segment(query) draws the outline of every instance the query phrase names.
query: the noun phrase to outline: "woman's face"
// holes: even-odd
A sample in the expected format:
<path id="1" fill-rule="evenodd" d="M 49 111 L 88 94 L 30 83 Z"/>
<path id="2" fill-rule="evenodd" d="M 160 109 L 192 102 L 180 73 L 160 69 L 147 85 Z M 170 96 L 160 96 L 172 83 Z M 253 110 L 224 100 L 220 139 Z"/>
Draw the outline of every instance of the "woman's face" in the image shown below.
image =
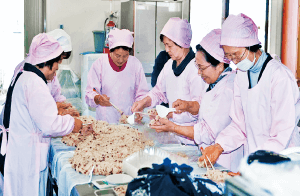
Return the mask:
<path id="1" fill-rule="evenodd" d="M 120 67 L 126 62 L 127 62 L 127 61 L 129 57 L 129 51 L 124 50 L 121 48 L 117 49 L 114 50 L 114 51 L 110 53 L 110 56 L 113 61 L 116 65 Z"/>
<path id="2" fill-rule="evenodd" d="M 184 54 L 184 48 L 182 48 L 176 45 L 172 40 L 165 36 L 163 37 L 163 41 L 165 48 L 166 52 L 168 53 L 172 60 L 178 60 L 182 59 L 182 58 Z"/>
<path id="3" fill-rule="evenodd" d="M 220 63 L 215 67 L 214 67 L 208 62 L 206 60 L 203 52 L 199 51 L 196 53 L 195 62 L 195 63 L 198 69 L 198 73 L 206 83 L 211 84 L 215 82 L 223 71 L 224 69 L 224 63 Z"/>
<path id="4" fill-rule="evenodd" d="M 251 58 L 253 62 L 254 56 L 254 55 L 250 53 L 249 52 L 245 47 L 236 47 L 223 45 L 222 47 L 224 51 L 225 55 L 226 58 L 231 61 L 235 64 L 239 63 L 247 57 L 247 53 L 249 55 L 248 59 L 250 59 Z"/>
<path id="5" fill-rule="evenodd" d="M 53 79 L 56 74 L 57 69 L 58 71 L 58 64 L 60 63 L 56 62 L 54 64 L 53 62 L 52 70 L 49 70 L 51 69 L 47 66 L 46 65 L 43 69 L 46 71 L 41 71 L 44 73 L 46 80 L 53 80 Z"/>

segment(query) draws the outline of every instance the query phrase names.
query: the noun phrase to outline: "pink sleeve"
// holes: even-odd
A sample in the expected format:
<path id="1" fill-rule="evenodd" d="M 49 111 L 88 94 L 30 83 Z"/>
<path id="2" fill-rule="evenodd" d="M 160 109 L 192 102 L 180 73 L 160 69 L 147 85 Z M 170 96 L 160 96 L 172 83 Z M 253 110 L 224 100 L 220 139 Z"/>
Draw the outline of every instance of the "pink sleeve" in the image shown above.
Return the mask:
<path id="1" fill-rule="evenodd" d="M 223 130 L 220 132 L 216 139 L 215 143 L 219 143 L 222 147 L 224 149 L 224 153 L 227 153 L 232 151 L 236 149 L 242 145 L 246 143 L 245 123 L 245 119 L 242 107 L 241 97 L 240 96 L 240 91 L 237 82 L 237 76 L 234 81 L 234 93 L 233 100 L 231 104 L 230 115 L 231 119 L 232 119 L 230 124 Z"/>
<path id="2" fill-rule="evenodd" d="M 52 136 L 54 137 L 59 136 L 63 136 L 70 133 L 74 127 L 74 118 L 69 115 L 62 116 L 58 115 L 56 104 L 47 87 L 48 86 L 41 80 L 38 82 L 34 82 L 30 84 L 27 88 L 26 97 L 28 104 L 28 108 L 30 115 L 38 129 L 42 131 L 44 136 Z"/>
<path id="3" fill-rule="evenodd" d="M 295 110 L 295 105 L 299 96 L 298 88 L 295 80 L 290 78 L 286 73 L 279 69 L 273 75 L 275 76 L 272 78 L 271 99 L 271 116 L 272 122 L 270 131 L 270 135 L 269 139 L 260 146 L 257 147 L 257 149 L 270 150 L 277 152 L 284 150 L 287 146 L 291 138 L 296 125 L 295 122 L 296 111 Z"/>
<path id="4" fill-rule="evenodd" d="M 202 112 L 204 113 L 200 115 L 202 116 L 198 123 L 194 127 L 194 139 L 197 144 L 206 143 L 204 144 L 210 145 L 214 143 L 216 138 L 223 129 L 230 124 L 231 120 L 229 114 L 232 101 L 233 97 L 233 82 L 225 84 L 230 86 L 225 86 L 215 87 L 217 91 L 210 98 L 210 103 L 206 102 L 204 103 L 212 106 Z M 201 111 L 201 105 L 200 108 Z"/>
<path id="5" fill-rule="evenodd" d="M 66 97 L 61 94 L 61 87 L 58 79 L 56 75 L 51 82 L 51 87 L 50 91 L 52 96 L 56 102 L 64 102 L 66 99 Z"/>
<path id="6" fill-rule="evenodd" d="M 138 63 L 136 75 L 135 90 L 135 102 L 143 99 L 149 91 L 148 87 L 147 82 L 144 71 L 143 70 L 142 64 L 140 62 L 136 62 Z"/>
<path id="7" fill-rule="evenodd" d="M 97 94 L 97 93 L 93 91 L 93 88 L 96 88 L 97 91 L 101 93 L 102 86 L 101 75 L 101 69 L 102 65 L 101 64 L 100 59 L 97 59 L 92 65 L 88 74 L 87 81 L 86 93 L 85 98 L 87 104 L 91 107 L 96 108 L 98 105 L 95 103 L 94 98 Z"/>
<path id="8" fill-rule="evenodd" d="M 194 125 L 194 140 L 197 144 L 201 145 L 203 143 L 207 145 L 209 145 L 213 144 L 215 140 L 215 136 L 213 131 L 211 129 L 207 122 L 206 123 L 204 119 L 200 119 L 202 120 L 198 122 L 198 123 Z"/>
<path id="9" fill-rule="evenodd" d="M 151 91 L 147 94 L 151 99 L 152 100 L 150 108 L 152 108 L 157 105 L 161 104 L 162 102 L 167 103 L 168 103 L 168 100 L 166 96 L 166 90 L 165 75 L 167 65 L 166 67 L 165 65 L 158 77 L 156 85 L 153 87 Z"/>

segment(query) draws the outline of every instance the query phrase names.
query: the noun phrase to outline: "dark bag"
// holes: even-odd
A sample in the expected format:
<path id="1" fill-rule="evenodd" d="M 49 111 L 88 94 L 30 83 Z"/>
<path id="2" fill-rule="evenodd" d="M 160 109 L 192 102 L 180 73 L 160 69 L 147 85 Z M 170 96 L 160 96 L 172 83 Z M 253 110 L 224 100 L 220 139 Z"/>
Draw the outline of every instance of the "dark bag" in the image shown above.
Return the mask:
<path id="1" fill-rule="evenodd" d="M 139 177 L 130 182 L 127 189 L 126 196 L 130 196 L 134 195 L 143 196 L 149 195 L 154 196 L 168 195 L 169 196 L 191 196 L 196 195 L 203 196 L 201 195 L 214 196 L 218 196 L 222 194 L 221 189 L 212 181 L 208 179 L 190 177 L 190 173 L 192 172 L 193 168 L 185 164 L 179 166 L 177 163 L 171 164 L 170 158 L 169 160 L 167 157 L 161 165 L 153 164 L 153 169 L 147 168 L 141 169 L 138 173 Z M 205 186 L 209 184 L 210 189 L 211 187 L 215 190 L 213 192 Z"/>

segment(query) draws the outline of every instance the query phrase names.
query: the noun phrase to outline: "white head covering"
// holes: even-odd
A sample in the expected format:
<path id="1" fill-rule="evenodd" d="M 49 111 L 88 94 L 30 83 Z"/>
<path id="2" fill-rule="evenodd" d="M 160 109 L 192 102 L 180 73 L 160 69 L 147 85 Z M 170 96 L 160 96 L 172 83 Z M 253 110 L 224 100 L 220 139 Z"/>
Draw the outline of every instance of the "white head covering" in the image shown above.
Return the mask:
<path id="1" fill-rule="evenodd" d="M 51 36 L 57 40 L 62 48 L 63 48 L 63 51 L 66 52 L 72 51 L 72 47 L 71 40 L 70 36 L 63 30 L 61 29 L 56 29 L 54 30 L 47 33 L 47 34 Z"/>
<path id="2" fill-rule="evenodd" d="M 133 39 L 132 32 L 126 29 L 120 29 L 116 28 L 112 30 L 111 30 L 108 35 L 109 46 L 109 50 L 110 50 L 119 46 L 125 46 L 129 48 L 132 48 L 133 43 Z"/>

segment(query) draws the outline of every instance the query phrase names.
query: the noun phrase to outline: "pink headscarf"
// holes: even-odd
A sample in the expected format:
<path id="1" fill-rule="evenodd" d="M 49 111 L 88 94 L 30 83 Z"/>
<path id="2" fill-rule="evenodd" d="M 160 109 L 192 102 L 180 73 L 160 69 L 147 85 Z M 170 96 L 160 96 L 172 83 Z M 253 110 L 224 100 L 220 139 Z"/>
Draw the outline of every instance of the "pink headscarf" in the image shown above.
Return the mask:
<path id="1" fill-rule="evenodd" d="M 221 62 L 229 64 L 231 62 L 225 58 L 224 52 L 220 44 L 221 38 L 222 29 L 214 29 L 204 37 L 200 43 L 201 46 L 212 56 L 217 60 Z"/>
<path id="2" fill-rule="evenodd" d="M 108 35 L 109 46 L 109 50 L 110 50 L 116 47 L 121 46 L 125 46 L 131 48 L 132 48 L 133 43 L 133 39 L 132 32 L 126 29 L 120 29 L 116 28 L 112 30 L 111 30 Z"/>
<path id="3" fill-rule="evenodd" d="M 168 21 L 165 25 L 160 34 L 161 34 L 167 37 L 180 46 L 184 48 L 189 48 L 191 43 L 192 35 L 191 25 L 189 24 L 187 20 L 183 20 L 177 17 L 173 17 L 175 18 L 170 18 Z"/>
<path id="4" fill-rule="evenodd" d="M 262 43 L 258 40 L 258 29 L 256 25 L 251 18 L 241 13 L 242 14 L 234 15 L 229 15 L 227 19 L 224 22 L 222 26 L 221 45 L 231 46 L 238 47 L 247 47 Z"/>
<path id="5" fill-rule="evenodd" d="M 26 62 L 35 65 L 46 62 L 59 56 L 63 51 L 63 50 L 58 41 L 53 38 L 52 36 L 48 35 L 45 33 L 40 33 L 34 37 L 30 46 L 28 57 L 26 58 Z"/>

